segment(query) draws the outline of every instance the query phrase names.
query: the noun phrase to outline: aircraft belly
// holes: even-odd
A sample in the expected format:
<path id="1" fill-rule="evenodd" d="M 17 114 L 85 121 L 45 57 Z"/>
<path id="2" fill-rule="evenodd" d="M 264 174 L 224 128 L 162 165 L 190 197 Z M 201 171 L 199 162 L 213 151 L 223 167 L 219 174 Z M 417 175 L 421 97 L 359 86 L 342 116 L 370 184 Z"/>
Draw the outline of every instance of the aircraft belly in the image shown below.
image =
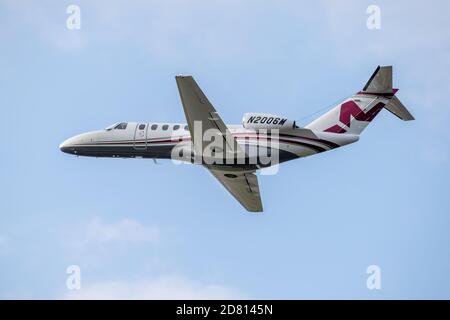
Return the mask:
<path id="1" fill-rule="evenodd" d="M 165 145 L 146 147 L 140 147 L 136 148 L 132 145 L 120 146 L 103 146 L 99 145 L 97 146 L 80 146 L 76 148 L 77 152 L 77 155 L 99 157 L 122 157 L 129 158 L 140 157 L 147 158 L 170 159 L 171 157 L 171 152 L 174 145 Z"/>
<path id="2" fill-rule="evenodd" d="M 246 150 L 247 156 L 246 163 L 252 163 L 264 166 L 264 162 L 260 161 L 260 157 L 270 157 L 272 160 L 271 164 L 284 162 L 298 158 L 308 156 L 325 150 L 317 146 L 309 144 L 301 145 L 303 144 L 288 142 L 279 142 L 271 148 L 267 148 L 267 144 L 249 141 L 239 141 L 239 145 Z M 126 144 L 108 145 L 104 144 L 88 145 L 82 145 L 76 146 L 76 154 L 81 156 L 104 157 L 118 157 L 131 158 L 138 157 L 164 159 L 171 159 L 173 149 L 177 144 L 148 145 L 146 146 L 130 144 Z"/>

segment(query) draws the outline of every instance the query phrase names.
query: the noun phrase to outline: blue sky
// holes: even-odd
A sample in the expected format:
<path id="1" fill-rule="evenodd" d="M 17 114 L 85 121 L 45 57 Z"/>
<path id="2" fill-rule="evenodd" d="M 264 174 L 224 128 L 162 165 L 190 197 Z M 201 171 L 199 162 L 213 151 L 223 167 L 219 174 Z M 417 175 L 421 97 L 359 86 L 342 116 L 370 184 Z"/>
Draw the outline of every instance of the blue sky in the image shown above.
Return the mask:
<path id="1" fill-rule="evenodd" d="M 220 1 L 23 1 L 0 0 L 0 106 L 2 155 L 0 162 L 0 298 L 355 298 L 359 299 L 426 298 L 450 298 L 449 212 L 450 110 L 446 96 L 450 86 L 449 4 L 445 1 L 394 1 Z M 77 158 L 59 152 L 58 143 L 77 133 L 103 128 L 118 121 L 180 122 L 185 121 L 174 78 L 175 74 L 193 74 L 226 122 L 238 124 L 244 112 L 253 111 L 280 114 L 306 124 L 315 118 L 314 113 L 361 89 L 378 64 L 392 64 L 399 97 L 417 118 L 416 122 L 402 122 L 384 110 L 354 145 L 284 164 L 277 175 L 259 177 L 265 212 L 261 215 L 250 215 L 200 166 L 177 166 L 168 161 L 157 164 L 144 160 Z M 75 264 L 81 267 L 81 290 L 69 291 L 66 287 L 66 267 Z M 72 3 L 81 7 L 81 30 L 66 29 L 66 7 Z M 381 268 L 382 290 L 368 290 L 366 268 L 374 264 Z M 366 8 L 373 3 L 381 8 L 381 30 L 368 30 Z"/>

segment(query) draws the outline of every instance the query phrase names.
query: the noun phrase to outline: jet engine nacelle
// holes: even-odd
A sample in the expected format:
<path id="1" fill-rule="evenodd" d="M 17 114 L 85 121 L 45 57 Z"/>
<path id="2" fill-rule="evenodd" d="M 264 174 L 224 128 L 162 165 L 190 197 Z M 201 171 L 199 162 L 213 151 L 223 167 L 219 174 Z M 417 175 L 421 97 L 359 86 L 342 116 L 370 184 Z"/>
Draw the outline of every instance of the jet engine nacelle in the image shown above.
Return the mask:
<path id="1" fill-rule="evenodd" d="M 292 129 L 296 128 L 295 121 L 279 116 L 270 114 L 260 113 L 245 113 L 243 119 L 243 127 L 247 129 L 280 129 L 278 130 L 287 129 Z"/>

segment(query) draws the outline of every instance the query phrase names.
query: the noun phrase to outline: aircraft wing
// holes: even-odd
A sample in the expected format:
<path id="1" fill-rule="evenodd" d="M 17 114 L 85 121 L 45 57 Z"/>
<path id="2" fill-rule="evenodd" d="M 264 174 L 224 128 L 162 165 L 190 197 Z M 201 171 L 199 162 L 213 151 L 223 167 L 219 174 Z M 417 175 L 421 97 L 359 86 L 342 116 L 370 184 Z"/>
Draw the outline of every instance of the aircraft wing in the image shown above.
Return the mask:
<path id="1" fill-rule="evenodd" d="M 233 137 L 220 117 L 216 110 L 202 91 L 192 76 L 183 76 L 176 76 L 176 80 L 180 96 L 190 132 L 192 140 L 194 144 L 194 150 L 197 155 L 202 155 L 205 148 L 211 141 L 203 141 L 203 135 L 206 130 L 212 129 L 220 135 L 219 139 L 224 142 L 223 146 L 225 147 L 224 154 L 229 157 L 233 157 L 238 153 L 243 154 L 241 149 Z M 195 123 L 200 124 L 201 122 L 201 131 L 194 132 Z M 234 150 L 232 154 L 229 154 L 230 150 Z"/>
<path id="2" fill-rule="evenodd" d="M 225 158 L 235 158 L 243 155 L 243 151 L 239 146 L 220 117 L 216 110 L 207 98 L 193 78 L 192 76 L 176 76 L 176 80 L 184 110 L 194 146 L 196 155 L 203 155 L 203 152 L 210 143 L 210 141 L 203 141 L 203 135 L 208 129 L 213 129 L 217 136 L 214 137 L 214 142 L 221 139 L 225 148 L 224 153 Z M 208 169 L 219 181 L 248 211 L 255 212 L 262 212 L 262 206 L 257 178 L 254 171 L 250 170 L 229 169 L 229 167 L 223 170 L 216 166 L 209 166 Z M 201 124 L 201 130 L 196 130 L 199 124 Z"/>
<path id="3" fill-rule="evenodd" d="M 261 212 L 263 211 L 259 188 L 257 176 L 255 175 L 255 171 L 248 171 L 238 170 L 232 171 L 226 170 L 222 170 L 215 168 L 208 168 L 213 175 L 247 210 L 251 212 Z"/>

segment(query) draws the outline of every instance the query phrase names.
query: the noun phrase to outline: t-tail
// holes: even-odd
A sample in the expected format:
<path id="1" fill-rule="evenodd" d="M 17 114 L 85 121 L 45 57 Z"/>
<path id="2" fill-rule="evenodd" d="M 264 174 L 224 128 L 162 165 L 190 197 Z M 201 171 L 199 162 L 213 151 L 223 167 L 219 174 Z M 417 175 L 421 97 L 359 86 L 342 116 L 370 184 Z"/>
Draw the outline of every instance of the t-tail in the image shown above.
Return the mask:
<path id="1" fill-rule="evenodd" d="M 392 66 L 378 66 L 362 90 L 344 101 L 322 116 L 307 125 L 306 128 L 316 131 L 330 132 L 335 133 L 346 133 L 359 135 L 376 116 L 384 108 L 406 122 L 415 119 L 395 95 L 398 90 L 392 87 Z"/>

